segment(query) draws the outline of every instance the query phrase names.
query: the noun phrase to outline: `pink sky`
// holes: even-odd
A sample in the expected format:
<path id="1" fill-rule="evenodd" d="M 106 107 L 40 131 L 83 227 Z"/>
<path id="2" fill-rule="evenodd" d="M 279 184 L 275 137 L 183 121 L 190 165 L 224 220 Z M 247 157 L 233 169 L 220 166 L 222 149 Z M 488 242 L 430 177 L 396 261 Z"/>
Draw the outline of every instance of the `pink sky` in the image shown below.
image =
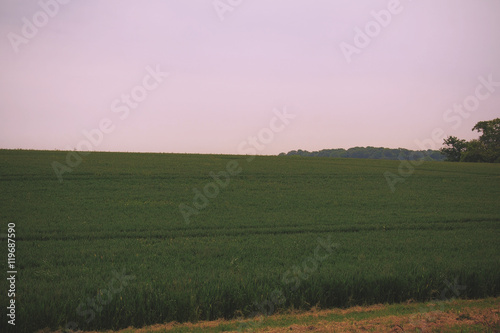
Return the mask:
<path id="1" fill-rule="evenodd" d="M 313 150 L 367 146 L 419 149 L 417 142 L 431 138 L 433 129 L 442 128 L 445 134 L 470 139 L 479 135 L 471 130 L 476 122 L 500 117 L 500 85 L 479 88 L 480 99 L 476 97 L 480 77 L 500 82 L 500 0 L 402 0 L 364 1 L 298 0 L 217 0 L 220 6 L 235 4 L 230 10 L 217 13 L 212 0 L 149 0 L 66 1 L 59 0 L 24 1 L 2 0 L 0 7 L 0 148 L 49 149 L 72 149 L 85 139 L 83 132 L 98 128 L 101 121 L 108 118 L 113 128 L 92 150 L 193 153 L 238 153 L 239 144 L 268 127 L 276 109 L 286 109 L 296 117 L 262 149 L 261 154 L 276 154 L 296 149 Z M 122 120 L 113 110 L 112 103 L 142 84 L 149 66 L 170 73 Z M 381 31 L 371 30 L 370 44 L 359 48 L 348 62 L 341 48 L 342 43 L 355 46 L 356 29 L 377 28 Z M 475 101 L 479 101 L 470 112 L 446 112 L 456 104 Z M 389 21 L 377 24 L 372 13 L 395 8 Z M 23 18 L 32 23 L 36 20 L 40 26 L 32 36 L 23 35 Z M 45 14 L 40 3 L 48 4 L 51 15 Z"/>

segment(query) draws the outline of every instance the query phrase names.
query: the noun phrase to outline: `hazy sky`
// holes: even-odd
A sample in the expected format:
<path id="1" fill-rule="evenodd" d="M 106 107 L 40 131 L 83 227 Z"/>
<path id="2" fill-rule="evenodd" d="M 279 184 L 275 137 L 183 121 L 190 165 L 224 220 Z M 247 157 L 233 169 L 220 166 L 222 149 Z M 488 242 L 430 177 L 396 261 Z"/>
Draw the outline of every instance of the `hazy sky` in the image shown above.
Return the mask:
<path id="1" fill-rule="evenodd" d="M 238 153 L 238 147 L 249 137 L 261 134 L 261 154 L 275 154 L 295 149 L 317 150 L 327 148 L 374 146 L 419 148 L 418 142 L 431 139 L 433 130 L 441 127 L 445 134 L 470 139 L 479 136 L 471 130 L 476 122 L 500 117 L 500 0 L 400 0 L 327 0 L 155 0 L 143 1 L 121 0 L 43 0 L 39 1 L 1 0 L 0 7 L 0 148 L 73 149 L 86 140 L 83 132 L 98 128 L 104 120 L 107 133 L 95 134 L 91 150 L 209 153 Z M 268 129 L 277 109 L 296 116 L 279 129 L 270 140 Z M 168 78 L 159 73 L 158 82 L 148 73 L 156 70 L 169 73 Z M 452 107 L 466 103 L 462 110 Z"/>

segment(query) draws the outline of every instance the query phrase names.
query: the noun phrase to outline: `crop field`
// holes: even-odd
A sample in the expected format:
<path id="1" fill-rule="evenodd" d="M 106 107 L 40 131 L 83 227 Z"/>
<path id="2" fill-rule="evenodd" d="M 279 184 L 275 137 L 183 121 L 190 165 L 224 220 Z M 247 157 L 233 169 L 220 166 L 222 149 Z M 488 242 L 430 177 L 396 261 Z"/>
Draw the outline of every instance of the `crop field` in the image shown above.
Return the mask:
<path id="1" fill-rule="evenodd" d="M 16 246 L 16 332 L 32 332 L 44 328 L 94 330 L 140 327 L 157 323 L 243 318 L 280 312 L 290 309 L 326 308 L 437 299 L 498 297 L 500 290 L 500 164 L 425 162 L 406 173 L 392 191 L 383 173 L 401 174 L 401 161 L 292 157 L 166 154 L 110 153 L 93 152 L 85 156 L 58 180 L 52 166 L 52 161 L 65 162 L 68 152 L 0 150 L 0 235 L 8 234 L 8 224 L 15 224 Z M 0 237 L 1 252 L 7 263 L 7 241 Z M 10 287 L 4 277 L 0 285 L 2 294 Z M 0 332 L 8 327 L 3 311 Z M 252 322 L 245 321 L 240 330 L 252 329 Z M 2 295 L 1 307 L 6 310 L 8 300 Z"/>

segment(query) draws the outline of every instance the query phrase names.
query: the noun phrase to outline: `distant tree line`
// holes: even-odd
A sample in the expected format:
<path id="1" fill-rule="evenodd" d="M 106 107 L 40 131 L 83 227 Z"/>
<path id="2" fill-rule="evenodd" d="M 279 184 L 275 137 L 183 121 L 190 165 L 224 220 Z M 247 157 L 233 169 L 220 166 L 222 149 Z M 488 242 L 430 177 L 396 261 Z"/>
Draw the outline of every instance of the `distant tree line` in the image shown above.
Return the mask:
<path id="1" fill-rule="evenodd" d="M 473 127 L 472 131 L 477 131 L 482 134 L 479 138 L 468 141 L 452 136 L 450 136 L 443 141 L 445 146 L 439 150 L 446 156 L 446 161 L 461 162 L 477 162 L 500 163 L 500 117 L 489 121 L 480 121 Z"/>
<path id="2" fill-rule="evenodd" d="M 393 149 L 389 148 L 375 147 L 367 146 L 369 147 L 356 147 L 347 149 L 322 149 L 324 150 L 310 152 L 305 150 L 293 150 L 287 153 L 280 153 L 279 156 L 294 156 L 321 157 L 344 158 L 378 159 L 395 160 L 417 160 L 442 161 L 446 158 L 441 152 L 436 150 L 418 151 L 410 150 L 402 148 Z"/>

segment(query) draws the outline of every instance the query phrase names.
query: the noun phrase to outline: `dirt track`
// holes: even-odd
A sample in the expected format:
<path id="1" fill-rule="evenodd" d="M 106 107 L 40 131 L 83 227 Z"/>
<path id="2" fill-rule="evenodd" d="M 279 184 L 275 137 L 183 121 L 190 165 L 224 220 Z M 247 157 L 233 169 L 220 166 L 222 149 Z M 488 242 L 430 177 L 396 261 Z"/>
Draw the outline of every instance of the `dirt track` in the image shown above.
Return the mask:
<path id="1" fill-rule="evenodd" d="M 318 321 L 316 325 L 292 325 L 288 327 L 273 329 L 264 329 L 259 332 L 341 332 L 446 332 L 447 330 L 460 331 L 460 328 L 469 328 L 473 331 L 484 332 L 499 332 L 500 327 L 499 314 L 499 309 L 472 309 L 463 313 L 434 311 L 423 314 L 402 316 L 387 316 L 373 319 L 350 322 L 351 321 L 337 322 Z"/>

